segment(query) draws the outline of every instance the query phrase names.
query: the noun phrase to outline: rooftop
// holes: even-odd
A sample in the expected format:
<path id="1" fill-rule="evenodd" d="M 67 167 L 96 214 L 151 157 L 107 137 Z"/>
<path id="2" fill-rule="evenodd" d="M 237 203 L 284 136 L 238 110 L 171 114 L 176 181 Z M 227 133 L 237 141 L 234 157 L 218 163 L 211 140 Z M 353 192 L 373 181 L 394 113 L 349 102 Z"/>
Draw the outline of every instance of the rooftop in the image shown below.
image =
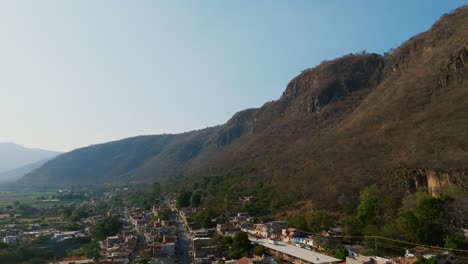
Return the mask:
<path id="1" fill-rule="evenodd" d="M 269 239 L 257 239 L 252 237 L 248 237 L 252 242 L 263 246 L 267 248 L 275 250 L 284 254 L 286 254 L 314 264 L 327 263 L 336 263 L 341 261 L 341 260 L 313 251 L 291 245 L 278 241 L 276 245 L 270 244 L 268 243 Z"/>

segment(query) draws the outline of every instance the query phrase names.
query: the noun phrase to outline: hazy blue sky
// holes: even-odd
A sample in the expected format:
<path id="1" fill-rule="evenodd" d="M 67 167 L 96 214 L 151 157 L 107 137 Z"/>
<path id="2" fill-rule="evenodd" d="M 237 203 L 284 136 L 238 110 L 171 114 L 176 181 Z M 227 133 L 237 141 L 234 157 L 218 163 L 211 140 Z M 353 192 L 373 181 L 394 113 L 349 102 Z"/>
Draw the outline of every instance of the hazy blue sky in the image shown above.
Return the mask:
<path id="1" fill-rule="evenodd" d="M 413 35 L 426 30 L 443 14 L 467 2 L 447 0 L 419 1 L 329 1 L 160 1 L 107 1 L 95 0 L 15 1 L 0 1 L 0 141 L 12 141 L 22 145 L 63 151 L 92 144 L 143 134 L 172 133 L 198 129 L 223 123 L 239 110 L 261 106 L 264 102 L 279 98 L 289 80 L 302 70 L 314 66 L 323 60 L 362 50 L 379 53 L 399 45 Z"/>

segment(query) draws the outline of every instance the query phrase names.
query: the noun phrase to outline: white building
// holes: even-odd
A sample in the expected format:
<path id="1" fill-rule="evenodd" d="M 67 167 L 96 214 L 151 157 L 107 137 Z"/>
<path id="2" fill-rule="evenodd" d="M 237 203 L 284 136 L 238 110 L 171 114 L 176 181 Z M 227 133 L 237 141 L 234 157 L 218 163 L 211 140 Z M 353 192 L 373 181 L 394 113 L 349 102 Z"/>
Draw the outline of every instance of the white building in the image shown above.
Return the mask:
<path id="1" fill-rule="evenodd" d="M 3 238 L 3 242 L 7 244 L 10 244 L 15 242 L 19 240 L 20 238 L 17 236 L 7 236 Z"/>

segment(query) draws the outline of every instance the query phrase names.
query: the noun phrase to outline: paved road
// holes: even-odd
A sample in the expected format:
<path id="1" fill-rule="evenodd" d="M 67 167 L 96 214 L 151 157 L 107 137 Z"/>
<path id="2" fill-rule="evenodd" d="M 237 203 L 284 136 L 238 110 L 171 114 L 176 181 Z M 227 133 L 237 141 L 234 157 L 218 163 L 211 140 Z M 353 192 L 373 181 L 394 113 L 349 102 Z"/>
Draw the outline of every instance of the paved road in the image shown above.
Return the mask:
<path id="1" fill-rule="evenodd" d="M 191 262 L 191 257 L 189 254 L 190 247 L 189 244 L 189 237 L 185 227 L 184 224 L 180 218 L 179 218 L 174 222 L 176 222 L 177 232 L 179 237 L 178 242 L 178 253 L 179 263 L 186 264 L 190 264 Z"/>

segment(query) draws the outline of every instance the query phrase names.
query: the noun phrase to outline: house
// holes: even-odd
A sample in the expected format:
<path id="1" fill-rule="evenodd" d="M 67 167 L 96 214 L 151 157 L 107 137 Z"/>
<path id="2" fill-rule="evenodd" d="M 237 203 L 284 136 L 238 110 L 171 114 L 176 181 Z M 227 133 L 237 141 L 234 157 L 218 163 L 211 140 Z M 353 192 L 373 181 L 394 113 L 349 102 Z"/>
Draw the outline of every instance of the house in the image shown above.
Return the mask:
<path id="1" fill-rule="evenodd" d="M 407 250 L 405 256 L 410 257 L 414 256 L 416 257 L 421 256 L 427 258 L 435 257 L 440 256 L 446 256 L 450 253 L 448 251 L 444 250 L 426 247 L 420 246 L 418 246 L 411 249 Z"/>
<path id="2" fill-rule="evenodd" d="M 192 230 L 192 237 L 212 237 L 215 231 L 215 229 L 211 229 L 201 228 L 200 229 L 196 229 Z"/>
<path id="3" fill-rule="evenodd" d="M 216 247 L 215 246 L 211 246 L 212 238 L 208 237 L 197 237 L 192 239 L 192 243 L 193 253 L 194 258 L 203 258 L 209 255 L 214 253 Z"/>
<path id="4" fill-rule="evenodd" d="M 7 244 L 10 244 L 15 242 L 19 240 L 20 238 L 17 236 L 7 236 L 3 238 L 3 242 Z"/>
<path id="5" fill-rule="evenodd" d="M 171 257 L 175 255 L 175 243 L 166 243 L 161 245 L 161 256 L 166 257 Z"/>
<path id="6" fill-rule="evenodd" d="M 394 263 L 391 259 L 379 257 L 377 256 L 373 256 L 375 257 L 371 257 L 372 264 L 389 264 Z"/>
<path id="7" fill-rule="evenodd" d="M 259 239 L 250 237 L 249 240 L 254 243 L 260 245 L 264 246 L 270 254 L 280 256 L 285 260 L 290 263 L 295 263 L 300 264 L 304 263 L 321 264 L 327 263 L 332 264 L 336 264 L 340 262 L 340 260 L 330 256 L 313 251 L 298 247 L 279 241 L 275 243 L 269 243 L 270 239 Z"/>
<path id="8" fill-rule="evenodd" d="M 95 263 L 93 259 L 86 259 L 78 258 L 80 259 L 67 258 L 67 260 L 58 261 L 54 262 L 50 262 L 50 264 L 54 263 L 55 264 L 88 264 Z"/>
<path id="9" fill-rule="evenodd" d="M 393 260 L 376 256 L 369 257 L 367 256 L 358 255 L 354 255 L 352 256 L 348 256 L 346 259 L 346 264 L 391 264 L 395 263 Z"/>
<path id="10" fill-rule="evenodd" d="M 370 257 L 358 255 L 355 256 L 349 257 L 346 257 L 346 264 L 372 264 Z"/>
<path id="11" fill-rule="evenodd" d="M 242 257 L 242 258 L 236 261 L 235 263 L 238 264 L 253 264 L 253 259 L 251 259 L 246 257 Z"/>
<path id="12" fill-rule="evenodd" d="M 253 221 L 253 217 L 251 217 L 248 213 L 244 212 L 238 212 L 237 215 L 231 218 L 230 219 L 231 222 L 235 224 L 237 224 L 245 222 L 251 222 Z"/>
<path id="13" fill-rule="evenodd" d="M 162 245 L 164 245 L 160 242 L 157 242 L 153 244 L 153 257 L 158 258 L 162 257 L 161 256 L 162 250 Z"/>
<path id="14" fill-rule="evenodd" d="M 119 237 L 117 236 L 111 236 L 106 238 L 106 244 L 107 248 L 111 248 L 112 247 L 119 242 Z"/>
<path id="15" fill-rule="evenodd" d="M 241 226 L 241 231 L 251 235 L 254 236 L 255 236 L 256 232 L 255 231 L 254 225 L 249 223 L 247 224 L 245 224 Z"/>
<path id="16" fill-rule="evenodd" d="M 153 252 L 152 248 L 147 248 L 143 249 L 140 251 L 140 255 L 143 257 L 152 257 Z"/>
<path id="17" fill-rule="evenodd" d="M 177 236 L 165 235 L 163 237 L 163 243 L 175 243 L 177 240 Z"/>
<path id="18" fill-rule="evenodd" d="M 268 238 L 269 236 L 269 226 L 266 224 L 255 224 L 253 225 L 255 232 L 255 236 L 261 238 Z"/>
<path id="19" fill-rule="evenodd" d="M 216 229 L 217 233 L 224 236 L 234 236 L 235 234 L 240 232 L 240 228 L 237 228 L 232 225 L 233 224 L 227 223 L 225 224 L 217 224 Z"/>
<path id="20" fill-rule="evenodd" d="M 395 261 L 398 264 L 412 264 L 417 261 L 417 258 L 415 257 L 403 257 L 405 258 L 400 258 Z"/>
<path id="21" fill-rule="evenodd" d="M 281 231 L 281 237 L 284 242 L 292 243 L 292 241 L 296 231 L 296 228 L 283 228 Z"/>
<path id="22" fill-rule="evenodd" d="M 245 203 L 246 202 L 252 202 L 256 200 L 256 197 L 252 195 L 248 196 L 239 197 L 239 199 L 240 201 Z"/>
<path id="23" fill-rule="evenodd" d="M 59 241 L 74 237 L 75 237 L 80 233 L 77 231 L 67 231 L 69 232 L 64 232 L 54 233 L 53 238 L 54 240 Z"/>

